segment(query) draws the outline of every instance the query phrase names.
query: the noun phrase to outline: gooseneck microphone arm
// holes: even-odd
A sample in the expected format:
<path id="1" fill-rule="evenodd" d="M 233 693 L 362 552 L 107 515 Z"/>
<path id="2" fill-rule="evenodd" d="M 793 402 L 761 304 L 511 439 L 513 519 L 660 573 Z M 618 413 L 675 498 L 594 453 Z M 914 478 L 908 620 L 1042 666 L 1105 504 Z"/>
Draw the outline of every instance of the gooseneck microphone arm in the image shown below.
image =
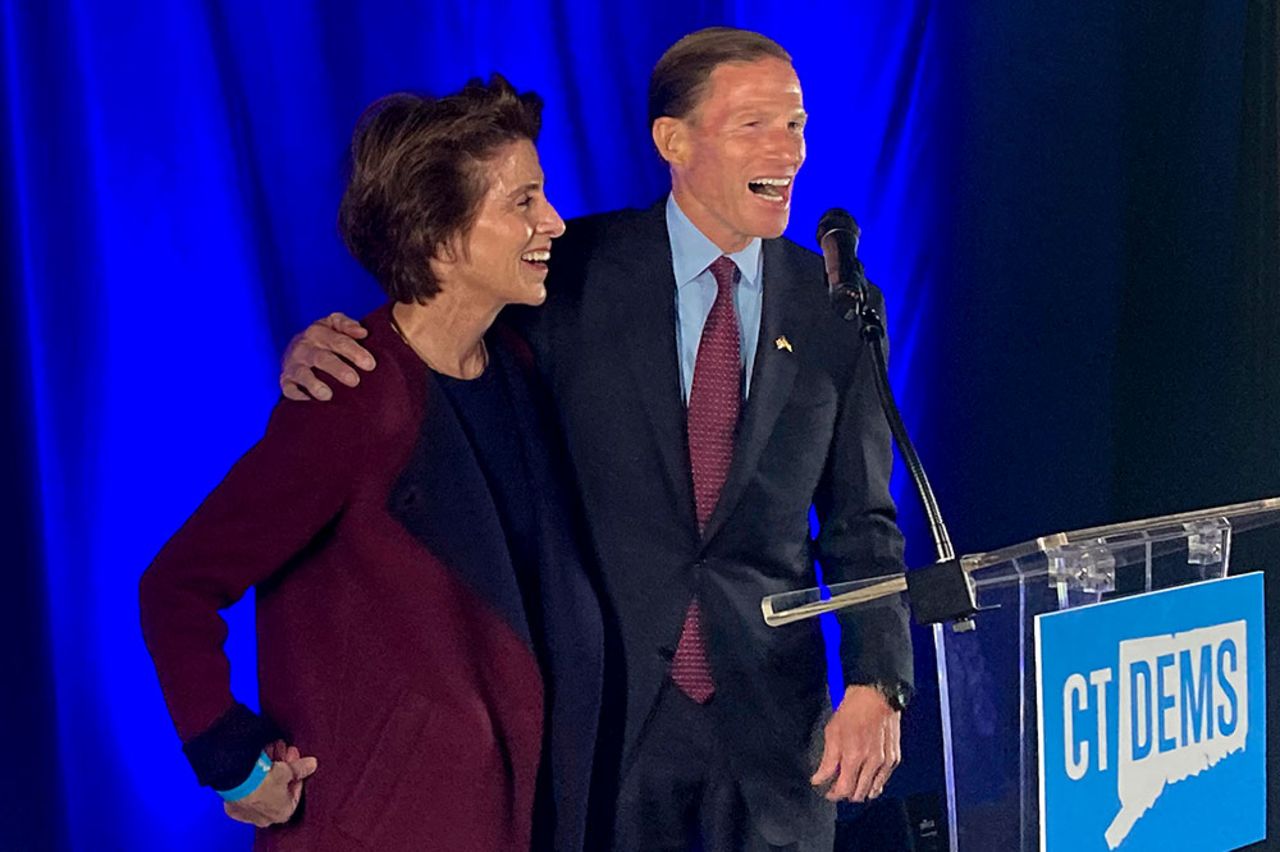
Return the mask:
<path id="1" fill-rule="evenodd" d="M 869 295 L 869 287 L 862 264 L 855 255 L 861 230 L 846 211 L 836 208 L 823 215 L 818 227 L 818 241 L 823 253 L 832 306 L 845 321 L 859 324 L 859 335 L 870 351 L 873 362 L 873 373 L 882 409 L 926 515 L 938 560 L 933 566 L 907 571 L 908 593 L 916 619 L 921 623 L 966 620 L 977 609 L 971 584 L 956 557 L 949 534 L 930 483 L 903 421 L 889 382 L 885 344 L 886 333 L 883 319 Z"/>
<path id="2" fill-rule="evenodd" d="M 924 509 L 939 562 L 956 558 L 953 546 L 930 482 L 902 419 L 888 379 L 884 322 L 870 299 L 865 299 L 862 307 L 855 318 L 861 322 L 860 336 L 868 345 L 873 358 L 876 386 L 881 405 L 893 436 Z"/>

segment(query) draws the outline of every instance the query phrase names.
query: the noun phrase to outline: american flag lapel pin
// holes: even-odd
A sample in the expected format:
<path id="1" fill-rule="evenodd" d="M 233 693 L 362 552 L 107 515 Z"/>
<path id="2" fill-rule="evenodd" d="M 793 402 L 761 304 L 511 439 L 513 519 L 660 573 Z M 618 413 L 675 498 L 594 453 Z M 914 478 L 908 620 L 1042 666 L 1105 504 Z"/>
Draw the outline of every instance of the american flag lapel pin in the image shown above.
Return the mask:
<path id="1" fill-rule="evenodd" d="M 776 349 L 780 351 L 784 349 L 789 352 L 794 351 L 791 344 L 785 335 L 780 335 L 774 341 Z"/>

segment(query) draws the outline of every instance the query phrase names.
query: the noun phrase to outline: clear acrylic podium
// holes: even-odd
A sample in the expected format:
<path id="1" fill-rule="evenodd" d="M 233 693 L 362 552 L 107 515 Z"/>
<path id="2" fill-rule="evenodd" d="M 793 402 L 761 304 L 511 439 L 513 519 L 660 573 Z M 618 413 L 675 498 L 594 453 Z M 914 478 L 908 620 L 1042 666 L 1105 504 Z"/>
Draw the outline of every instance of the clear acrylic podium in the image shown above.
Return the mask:
<path id="1" fill-rule="evenodd" d="M 1261 551 L 1274 558 L 1280 547 L 1280 497 L 1264 500 L 1047 536 L 997 551 L 960 557 L 980 610 L 968 621 L 934 625 L 946 773 L 949 845 L 952 852 L 1009 852 L 1040 849 L 1039 779 L 1034 624 L 1036 615 L 1227 576 L 1233 552 L 1265 539 L 1268 543 Z M 891 596 L 908 594 L 904 575 L 832 586 L 828 592 L 812 589 L 771 596 L 761 601 L 766 621 L 777 626 L 839 608 L 875 606 Z M 1263 564 L 1241 564 L 1237 558 L 1237 573 L 1264 568 Z"/>

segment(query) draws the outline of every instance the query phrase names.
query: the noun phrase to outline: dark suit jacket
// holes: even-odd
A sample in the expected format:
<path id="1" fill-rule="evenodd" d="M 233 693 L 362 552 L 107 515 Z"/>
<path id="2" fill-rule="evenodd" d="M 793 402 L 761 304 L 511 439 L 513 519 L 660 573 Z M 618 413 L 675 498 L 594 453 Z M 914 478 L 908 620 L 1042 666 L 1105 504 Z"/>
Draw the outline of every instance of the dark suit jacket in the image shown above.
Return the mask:
<path id="1" fill-rule="evenodd" d="M 558 408 L 600 563 L 608 620 L 616 632 L 625 694 L 611 710 L 622 713 L 622 772 L 663 685 L 687 606 L 695 593 L 701 602 L 717 693 L 712 705 L 754 817 L 772 843 L 789 843 L 830 812 L 807 784 L 821 750 L 821 728 L 830 711 L 822 640 L 816 619 L 776 629 L 764 625 L 759 604 L 764 595 L 815 585 L 814 558 L 820 561 L 828 584 L 903 570 L 902 543 L 889 490 L 892 439 L 874 392 L 871 361 L 852 328 L 829 308 L 821 258 L 783 238 L 763 242 L 764 302 L 756 361 L 728 481 L 703 535 L 696 525 L 675 335 L 675 285 L 663 203 L 648 209 L 576 219 L 554 249 L 547 305 L 523 318 Z M 912 681 L 910 642 L 906 609 L 896 602 L 859 616 L 841 616 L 845 682 Z M 822 530 L 814 542 L 808 531 L 810 505 L 817 507 Z M 791 349 L 774 343 L 784 335 Z"/>
<path id="2" fill-rule="evenodd" d="M 280 401 L 261 442 L 248 452 L 162 551 L 141 580 L 143 629 L 175 724 L 201 780 L 224 789 L 242 780 L 253 756 L 270 735 L 264 721 L 233 702 L 222 644 L 226 629 L 217 612 L 256 585 L 259 677 L 263 715 L 303 752 L 319 758 L 300 813 L 290 824 L 257 832 L 264 849 L 505 850 L 528 848 L 539 759 L 549 760 L 559 849 L 581 847 L 599 704 L 602 644 L 599 606 L 566 526 L 566 505 L 554 486 L 557 463 L 540 437 L 535 390 L 519 377 L 533 370 L 528 350 L 511 332 L 490 334 L 491 368 L 509 371 L 518 410 L 529 413 L 523 448 L 539 496 L 540 586 L 548 670 L 540 672 L 523 602 L 494 501 L 461 425 L 433 376 L 393 331 L 386 307 L 367 317 L 367 346 L 380 365 L 355 392 L 337 386 L 333 400 L 323 404 Z"/>

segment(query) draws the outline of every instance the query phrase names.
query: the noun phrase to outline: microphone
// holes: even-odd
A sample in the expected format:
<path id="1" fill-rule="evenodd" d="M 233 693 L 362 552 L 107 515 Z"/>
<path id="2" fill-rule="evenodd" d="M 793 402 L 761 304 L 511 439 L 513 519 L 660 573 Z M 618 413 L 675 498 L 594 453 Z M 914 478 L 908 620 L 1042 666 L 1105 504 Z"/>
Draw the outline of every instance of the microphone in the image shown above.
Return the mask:
<path id="1" fill-rule="evenodd" d="M 832 208 L 821 216 L 817 231 L 817 240 L 823 255 L 832 305 L 844 319 L 851 320 L 858 316 L 866 302 L 867 294 L 867 282 L 863 266 L 857 257 L 857 249 L 860 236 L 860 228 L 846 209 Z"/>

